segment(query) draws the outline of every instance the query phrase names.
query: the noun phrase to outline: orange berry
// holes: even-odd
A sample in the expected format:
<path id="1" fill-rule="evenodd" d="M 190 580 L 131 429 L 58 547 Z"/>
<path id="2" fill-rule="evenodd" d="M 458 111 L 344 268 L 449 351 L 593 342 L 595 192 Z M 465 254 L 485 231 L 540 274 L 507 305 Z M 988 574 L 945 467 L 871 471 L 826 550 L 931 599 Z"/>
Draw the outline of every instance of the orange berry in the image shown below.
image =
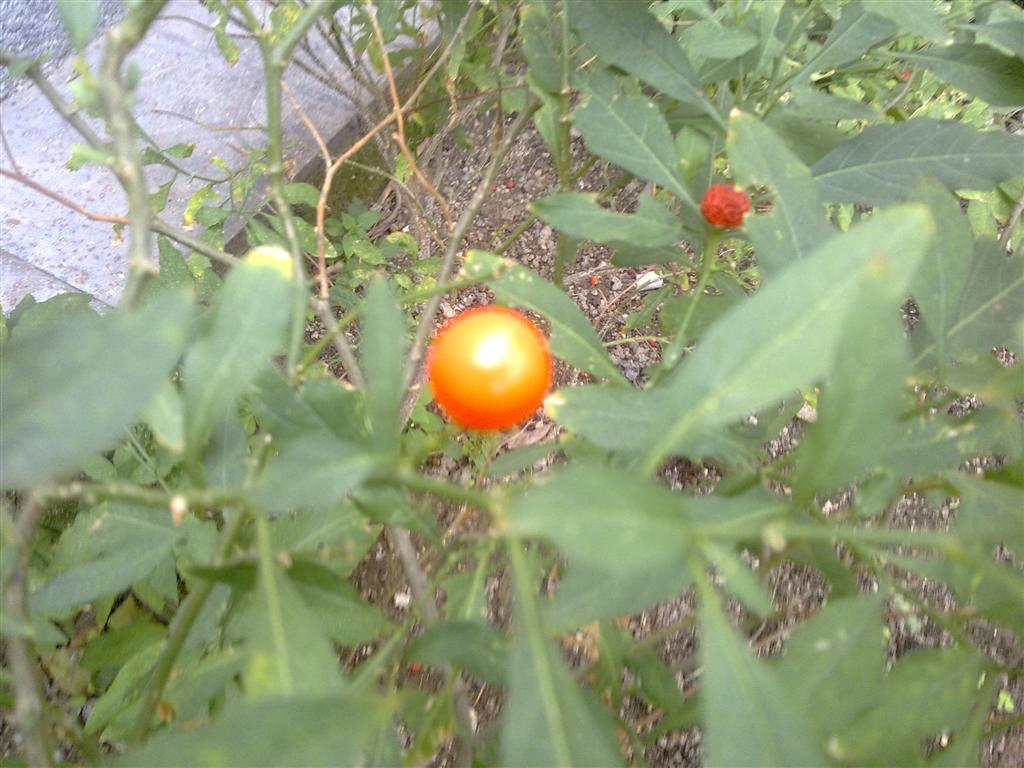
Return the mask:
<path id="1" fill-rule="evenodd" d="M 492 305 L 468 310 L 447 321 L 434 339 L 428 352 L 427 370 L 428 380 L 436 401 L 449 418 L 464 428 L 476 430 L 500 430 L 512 427 L 526 420 L 538 409 L 551 383 L 553 363 L 546 338 L 527 317 L 513 309 Z"/>

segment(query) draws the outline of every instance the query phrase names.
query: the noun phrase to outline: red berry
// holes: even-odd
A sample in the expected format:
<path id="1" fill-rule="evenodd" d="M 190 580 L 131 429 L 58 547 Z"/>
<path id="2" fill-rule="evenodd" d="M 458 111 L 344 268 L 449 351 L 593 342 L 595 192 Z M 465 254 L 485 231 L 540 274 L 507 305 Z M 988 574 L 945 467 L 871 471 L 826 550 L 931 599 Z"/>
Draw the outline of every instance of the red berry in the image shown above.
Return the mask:
<path id="1" fill-rule="evenodd" d="M 589 281 L 592 286 L 596 286 L 600 283 L 600 279 L 598 276 L 594 275 L 589 277 Z"/>
<path id="2" fill-rule="evenodd" d="M 414 661 L 409 664 L 408 670 L 411 674 L 416 675 L 420 674 L 422 670 L 422 665 L 419 661 Z"/>
<path id="3" fill-rule="evenodd" d="M 732 228 L 741 226 L 747 213 L 750 209 L 750 202 L 745 192 L 740 188 L 731 184 L 720 183 L 711 186 L 706 192 L 701 202 L 701 211 L 710 225 L 719 228 Z"/>
<path id="4" fill-rule="evenodd" d="M 505 185 L 507 189 L 513 189 L 515 186 L 515 181 L 511 179 L 507 179 L 509 180 L 506 180 Z"/>
<path id="5" fill-rule="evenodd" d="M 908 68 L 904 68 L 899 74 L 900 79 L 905 81 L 910 79 L 913 74 L 912 70 Z"/>

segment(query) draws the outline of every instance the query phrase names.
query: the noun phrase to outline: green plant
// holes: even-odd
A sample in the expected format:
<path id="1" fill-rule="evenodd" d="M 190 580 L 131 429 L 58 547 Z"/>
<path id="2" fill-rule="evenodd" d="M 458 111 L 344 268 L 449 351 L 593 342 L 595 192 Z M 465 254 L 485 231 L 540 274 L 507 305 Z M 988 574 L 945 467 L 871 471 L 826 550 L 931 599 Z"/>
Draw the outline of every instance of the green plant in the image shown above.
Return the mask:
<path id="1" fill-rule="evenodd" d="M 1024 100 L 1024 17 L 1010 2 L 757 1 L 398 3 L 362 4 L 277 2 L 267 21 L 242 0 L 210 4 L 216 39 L 230 58 L 229 22 L 256 36 L 266 69 L 268 147 L 191 203 L 184 225 L 205 224 L 200 236 L 162 219 L 143 180 L 148 154 L 129 114 L 121 65 L 162 4 L 136 3 L 94 72 L 83 63 L 78 102 L 105 120 L 112 143 L 98 137 L 52 89 L 48 93 L 89 145 L 88 160 L 106 156 L 128 190 L 132 267 L 123 305 L 101 318 L 74 296 L 20 304 L 3 323 L 0 389 L 5 677 L 30 764 L 47 765 L 58 737 L 91 764 L 112 744 L 118 765 L 421 764 L 448 750 L 457 765 L 644 765 L 665 733 L 700 728 L 707 765 L 977 764 L 985 739 L 1019 729 L 1020 660 L 994 655 L 982 636 L 996 629 L 1020 640 L 1024 517 L 1021 361 L 1024 324 L 1024 154 L 1018 120 Z M 497 452 L 516 437 L 463 436 L 434 413 L 422 385 L 425 352 L 443 296 L 473 285 L 547 320 L 551 353 L 579 375 L 545 400 L 560 437 Z M 282 162 L 282 72 L 307 34 L 324 33 L 378 96 L 376 127 L 327 168 L 320 187 L 287 179 Z M 638 310 L 627 335 L 607 342 L 565 290 L 581 242 L 610 246 L 614 267 L 656 267 L 668 282 Z M 546 145 L 557 182 L 495 251 L 462 249 L 515 139 L 533 125 Z M 326 204 L 335 171 L 376 138 L 391 193 L 420 225 L 414 237 L 373 238 L 374 212 Z M 457 206 L 446 200 L 420 161 L 476 109 L 503 113 L 474 193 Z M 810 616 L 792 616 L 768 586 L 781 567 L 814 572 L 828 595 Z M 752 210 L 726 232 L 707 225 L 698 201 L 719 178 L 750 192 Z M 288 275 L 222 251 L 227 210 L 243 217 L 250 244 L 284 249 L 294 266 Z M 557 230 L 548 280 L 502 253 L 537 219 Z M 608 353 L 631 337 L 659 344 L 660 358 L 634 386 Z M 686 592 L 698 607 L 647 633 L 621 620 Z M 402 573 L 368 601 L 353 574 L 389 555 Z M 907 497 L 923 497 L 956 512 L 926 530 L 900 516 Z M 689 461 L 716 469 L 708 495 L 672 488 L 672 473 Z M 387 44 L 405 32 L 422 43 L 405 54 L 418 76 L 400 85 Z M 907 649 L 889 642 L 895 627 L 933 628 L 938 647 Z M 669 661 L 663 643 L 697 631 L 699 650 Z M 259 178 L 268 179 L 272 211 L 248 200 Z M 46 84 L 39 67 L 4 54 L 3 63 Z M 64 4 L 69 26 L 89 23 L 83 4 Z M 614 196 L 635 177 L 647 183 L 639 198 Z M 444 458 L 469 461 L 455 478 L 439 474 Z M 783 428 L 800 439 L 785 452 L 770 447 Z M 480 724 L 484 695 L 500 704 L 500 715 Z M 569 661 L 556 640 L 570 635 L 582 650 Z M 322 322 L 320 339 L 305 336 L 311 312 Z M 43 671 L 61 691 L 48 699 L 39 683 Z M 922 581 L 944 585 L 947 601 L 919 588 Z M 580 192 L 580 179 L 597 177 L 601 191 Z"/>

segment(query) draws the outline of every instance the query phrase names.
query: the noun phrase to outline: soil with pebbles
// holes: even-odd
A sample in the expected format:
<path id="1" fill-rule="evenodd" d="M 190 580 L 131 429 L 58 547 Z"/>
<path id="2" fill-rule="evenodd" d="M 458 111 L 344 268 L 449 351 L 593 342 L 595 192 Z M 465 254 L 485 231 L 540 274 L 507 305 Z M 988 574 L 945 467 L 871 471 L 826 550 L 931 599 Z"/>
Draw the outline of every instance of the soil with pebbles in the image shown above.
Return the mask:
<path id="1" fill-rule="evenodd" d="M 543 140 L 531 129 L 519 137 L 501 169 L 489 197 L 464 241 L 463 249 L 493 249 L 529 216 L 529 202 L 558 190 L 558 178 Z M 565 289 L 606 341 L 651 334 L 643 329 L 625 332 L 626 317 L 641 307 L 644 295 L 635 287 L 638 270 L 612 266 L 610 247 L 586 243 L 566 269 Z M 785 562 L 766 574 L 776 616 L 758 624 L 735 603 L 732 614 L 752 629 L 751 645 L 760 656 L 779 654 L 792 627 L 824 606 L 830 588 L 824 576 L 809 567 Z M 465 208 L 489 161 L 494 115 L 482 114 L 467 121 L 468 142 L 460 145 L 448 140 L 431 160 L 438 188 L 449 202 L 453 219 Z M 355 578 L 365 597 L 402 619 L 406 612 L 394 607 L 394 595 L 408 589 L 396 558 L 383 537 L 357 570 Z M 916 649 L 949 645 L 953 640 L 928 617 L 902 613 L 890 607 L 886 612 L 890 660 Z M 551 227 L 537 220 L 504 253 L 548 279 L 552 278 L 557 234 Z M 646 748 L 643 758 L 653 767 L 698 766 L 703 762 L 699 729 L 667 732 Z M 893 525 L 910 528 L 944 529 L 956 518 L 949 501 L 936 507 L 918 494 L 899 499 L 891 513 Z M 666 637 L 655 649 L 676 674 L 680 689 L 687 693 L 695 683 L 696 631 L 691 627 Z M 697 604 L 692 591 L 629 618 L 628 629 L 638 639 L 691 616 Z M 675 460 L 662 469 L 662 480 L 671 488 L 699 494 L 711 493 L 722 475 L 716 464 Z M 609 347 L 610 357 L 629 380 L 639 385 L 646 380 L 645 370 L 660 360 L 660 348 L 643 339 Z M 1013 634 L 976 621 L 969 632 L 980 648 L 1001 663 L 1024 665 L 1024 645 Z M 1018 725 L 986 743 L 981 764 L 991 768 L 1024 765 L 1024 727 Z M 491 686 L 473 684 L 469 696 L 479 732 L 492 732 L 500 722 L 502 694 Z M 562 430 L 540 413 L 503 443 L 505 448 L 542 440 L 554 441 Z M 491 622 L 507 627 L 509 619 L 509 587 L 502 572 L 488 580 L 487 596 Z M 908 576 L 903 581 L 937 610 L 954 610 L 957 599 L 943 586 Z M 438 323 L 462 310 L 494 301 L 486 287 L 472 287 L 442 303 Z M 592 660 L 593 638 L 580 631 L 562 641 L 566 661 L 575 668 Z M 456 482 L 473 482 L 474 474 L 468 462 L 442 457 L 431 462 L 428 471 Z M 796 448 L 804 422 L 796 418 L 765 449 L 773 460 Z M 657 718 L 644 703 L 626 695 L 619 715 L 648 729 L 656 725 Z M 599 192 L 616 177 L 597 165 L 576 184 L 576 191 Z M 633 180 L 612 200 L 617 210 L 632 210 L 646 185 Z M 587 376 L 563 364 L 556 365 L 555 387 L 585 382 Z M 452 505 L 437 507 L 439 531 L 447 531 L 461 511 Z M 849 491 L 823 503 L 825 514 L 839 512 L 851 502 Z M 1002 681 L 1018 707 L 1024 703 L 1024 680 Z M 406 678 L 405 685 L 437 686 L 440 679 L 426 673 Z M 416 221 L 404 220 L 400 212 L 390 226 L 416 233 Z M 432 765 L 452 765 L 451 749 L 444 748 L 435 755 Z M 486 521 L 471 517 L 462 521 L 464 529 L 482 530 Z M 574 145 L 574 167 L 579 167 L 586 153 L 578 140 Z M 419 551 L 428 569 L 432 550 L 425 546 Z M 534 470 L 543 471 L 553 458 L 534 464 Z M 861 586 L 867 592 L 877 587 L 864 577 Z M 695 261 L 684 266 L 696 280 Z M 546 589 L 555 590 L 557 578 L 549 578 Z"/>

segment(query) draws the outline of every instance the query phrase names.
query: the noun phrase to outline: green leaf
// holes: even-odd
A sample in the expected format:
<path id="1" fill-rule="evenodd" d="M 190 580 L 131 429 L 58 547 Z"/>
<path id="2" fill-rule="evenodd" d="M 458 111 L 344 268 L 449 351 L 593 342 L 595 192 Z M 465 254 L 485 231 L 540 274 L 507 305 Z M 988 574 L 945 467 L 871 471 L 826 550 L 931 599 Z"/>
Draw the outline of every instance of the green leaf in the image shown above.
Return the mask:
<path id="1" fill-rule="evenodd" d="M 935 42 L 945 42 L 951 38 L 950 32 L 946 30 L 935 4 L 928 2 L 905 2 L 905 0 L 862 0 L 864 9 L 870 13 L 887 19 L 900 29 Z"/>
<path id="2" fill-rule="evenodd" d="M 334 435 L 344 440 L 361 441 L 367 434 L 361 394 L 353 389 L 343 386 L 332 378 L 312 379 L 305 382 L 301 390 L 292 389 L 279 372 L 270 371 L 258 378 L 249 399 L 250 406 L 264 431 L 280 444 L 303 440 L 308 433 L 321 432 Z"/>
<path id="3" fill-rule="evenodd" d="M 915 191 L 912 199 L 928 206 L 936 226 L 936 237 L 926 253 L 924 263 L 911 282 L 910 291 L 920 311 L 923 327 L 916 330 L 914 340 L 919 342 L 926 333 L 934 340 L 935 353 L 941 363 L 947 360 L 947 335 L 957 318 L 958 305 L 969 275 L 973 255 L 974 243 L 966 217 L 962 213 L 957 199 L 935 180 L 924 180 Z"/>
<path id="4" fill-rule="evenodd" d="M 180 392 L 170 381 L 165 381 L 160 386 L 149 405 L 141 417 L 150 428 L 155 439 L 162 445 L 174 453 L 182 453 L 185 447 L 184 426 L 184 407 Z"/>
<path id="5" fill-rule="evenodd" d="M 789 691 L 811 716 L 812 728 L 818 744 L 826 744 L 843 729 L 872 708 L 882 684 L 886 658 L 886 642 L 881 615 L 881 601 L 878 596 L 856 596 L 832 601 L 810 619 L 797 625 L 786 644 L 784 657 L 776 668 Z"/>
<path id="6" fill-rule="evenodd" d="M 307 768 L 312 765 L 361 765 L 374 766 L 395 765 L 400 762 L 392 718 L 392 707 L 379 698 L 350 693 L 316 698 L 280 698 L 255 701 L 236 701 L 209 727 L 202 729 L 168 729 L 155 734 L 141 750 L 129 751 L 115 764 L 127 768 L 164 768 L 168 765 L 187 765 L 199 768 L 255 768 L 275 766 L 279 768 Z M 372 761 L 367 757 L 385 744 L 385 754 Z"/>
<path id="7" fill-rule="evenodd" d="M 519 32 L 521 37 L 523 54 L 526 60 L 529 74 L 533 85 L 542 92 L 558 96 L 562 88 L 561 71 L 561 59 L 558 53 L 560 42 L 556 40 L 552 30 L 552 19 L 546 4 L 539 0 L 531 0 L 523 4 L 520 13 L 520 21 Z"/>
<path id="8" fill-rule="evenodd" d="M 95 147 L 88 145 L 72 144 L 71 147 L 72 154 L 65 166 L 70 170 L 77 171 L 88 164 L 93 164 L 111 166 L 114 161 L 113 153 L 104 147 Z"/>
<path id="9" fill-rule="evenodd" d="M 698 63 L 708 59 L 729 60 L 737 59 L 756 47 L 759 38 L 751 32 L 737 27 L 724 27 L 713 21 L 708 20 L 684 27 L 679 36 L 679 43 L 691 58 Z"/>
<path id="10" fill-rule="evenodd" d="M 964 286 L 946 328 L 945 338 L 916 333 L 911 337 L 916 351 L 915 363 L 923 361 L 942 363 L 965 354 L 989 350 L 1002 344 L 1019 356 L 1024 350 L 1021 344 L 1024 337 L 1024 258 L 1007 256 L 994 240 L 981 240 L 974 243 L 975 251 Z M 934 359 L 940 349 L 944 349 L 945 359 Z"/>
<path id="11" fill-rule="evenodd" d="M 903 765 L 920 764 L 922 755 L 922 740 L 946 730 L 958 729 L 965 721 L 977 692 L 982 669 L 982 660 L 977 654 L 967 649 L 944 648 L 915 651 L 899 660 L 874 694 L 871 707 L 851 726 L 830 743 L 830 751 L 846 764 Z"/>
<path id="12" fill-rule="evenodd" d="M 186 410 L 186 444 L 188 453 L 197 458 L 208 435 L 225 413 L 235 407 L 236 400 L 272 362 L 272 357 L 284 348 L 294 286 L 286 271 L 290 268 L 290 259 L 279 249 L 264 248 L 255 250 L 230 272 L 217 296 L 208 332 L 194 344 L 185 360 L 183 374 L 183 393 Z M 268 252 L 275 254 L 271 260 L 256 259 L 252 256 Z"/>
<path id="13" fill-rule="evenodd" d="M 613 737 L 613 724 L 607 710 L 591 696 L 593 692 L 579 688 L 545 635 L 535 598 L 536 586 L 518 541 L 512 540 L 510 554 L 516 593 L 516 627 L 509 677 L 509 691 L 503 714 L 502 745 L 502 764 L 510 766 L 591 766 L 622 765 L 622 760 Z"/>
<path id="14" fill-rule="evenodd" d="M 535 126 L 548 148 L 552 158 L 564 157 L 565 149 L 564 135 L 561 129 L 561 117 L 562 113 L 560 100 L 554 96 L 544 93 L 540 95 L 542 105 L 534 115 L 534 122 Z"/>
<path id="15" fill-rule="evenodd" d="M 288 552 L 294 560 L 302 556 L 315 557 L 330 565 L 333 572 L 348 577 L 379 535 L 382 526 L 369 523 L 352 505 L 347 503 L 311 512 L 274 519 L 271 524 L 271 535 L 275 550 Z"/>
<path id="16" fill-rule="evenodd" d="M 707 333 L 698 347 L 657 391 L 664 392 L 658 409 L 649 407 L 639 416 L 651 426 L 654 443 L 643 460 L 644 469 L 653 471 L 667 454 L 685 449 L 687 436 L 698 430 L 727 424 L 782 398 L 795 389 L 809 384 L 828 372 L 846 313 L 866 282 L 888 280 L 894 291 L 908 283 L 935 228 L 924 208 L 905 206 L 875 214 L 868 222 L 826 242 L 813 256 L 799 264 L 794 264 L 752 298 L 743 302 Z"/>
<path id="17" fill-rule="evenodd" d="M 809 713 L 796 696 L 787 690 L 780 675 L 765 663 L 754 658 L 741 638 L 729 623 L 710 587 L 702 589 L 701 621 L 702 633 L 700 655 L 703 671 L 700 699 L 702 716 L 705 758 L 709 766 L 737 766 L 752 765 L 767 766 L 824 765 L 827 761 L 806 729 Z"/>
<path id="18" fill-rule="evenodd" d="M 631 570 L 648 570 L 670 563 L 682 568 L 684 555 L 690 544 L 687 520 L 677 497 L 669 491 L 633 474 L 610 468 L 574 464 L 550 473 L 540 482 L 514 498 L 507 509 L 506 527 L 509 532 L 519 536 L 540 537 L 556 545 L 573 563 L 603 569 L 620 575 Z"/>
<path id="19" fill-rule="evenodd" d="M 92 734 L 101 732 L 136 704 L 141 694 L 143 685 L 159 655 L 160 644 L 152 644 L 144 647 L 118 670 L 117 674 L 107 691 L 98 699 L 88 715 L 84 728 L 85 734 Z M 126 735 L 121 733 L 107 734 L 114 737 Z"/>
<path id="20" fill-rule="evenodd" d="M 341 684 L 340 669 L 332 648 L 318 620 L 286 576 L 274 555 L 267 521 L 261 518 L 256 520 L 259 557 L 258 584 L 250 620 L 247 662 L 243 680 L 247 696 L 254 699 L 299 698 L 322 695 L 338 690 Z"/>
<path id="21" fill-rule="evenodd" d="M 674 297 L 665 303 L 659 315 L 660 326 L 667 332 L 677 332 L 682 329 L 682 323 L 689 313 L 689 321 L 685 330 L 686 340 L 693 340 L 698 338 L 719 319 L 741 302 L 746 299 L 747 295 L 743 287 L 734 280 L 725 277 L 718 280 L 718 293 L 702 295 L 698 301 L 694 292 Z M 690 309 L 696 300 L 696 306 Z"/>
<path id="22" fill-rule="evenodd" d="M 725 547 L 713 542 L 705 542 L 701 547 L 702 553 L 724 583 L 724 588 L 737 597 L 744 606 L 759 617 L 766 617 L 772 612 L 772 602 L 756 574 L 734 553 Z"/>
<path id="23" fill-rule="evenodd" d="M 153 280 L 153 290 L 182 290 L 194 288 L 194 280 L 183 255 L 164 235 L 158 235 L 157 240 L 160 269 L 159 275 Z"/>
<path id="24" fill-rule="evenodd" d="M 560 581 L 554 600 L 544 608 L 544 618 L 547 626 L 551 631 L 568 632 L 596 621 L 634 614 L 656 604 L 680 596 L 692 583 L 692 574 L 678 562 L 668 561 L 663 563 L 653 563 L 640 570 L 610 571 L 608 564 L 596 565 L 581 562 L 573 563 Z"/>
<path id="25" fill-rule="evenodd" d="M 506 684 L 508 663 L 508 642 L 500 630 L 483 622 L 460 620 L 445 620 L 429 627 L 413 641 L 406 653 L 406 657 L 434 666 L 457 664 L 485 681 L 500 686 Z"/>
<path id="26" fill-rule="evenodd" d="M 319 202 L 320 190 L 311 184 L 298 182 L 286 184 L 284 190 L 286 199 L 290 204 L 295 205 L 302 204 L 314 209 L 317 208 Z"/>
<path id="27" fill-rule="evenodd" d="M 183 224 L 185 228 L 189 230 L 193 228 L 196 216 L 199 211 L 203 207 L 207 200 L 214 199 L 218 199 L 219 195 L 213 190 L 212 185 L 207 185 L 198 189 L 190 198 L 183 213 Z"/>
<path id="28" fill-rule="evenodd" d="M 865 275 L 858 295 L 846 315 L 829 377 L 819 398 L 817 422 L 811 425 L 799 451 L 798 475 L 794 487 L 794 497 L 803 502 L 808 501 L 817 493 L 834 489 L 860 477 L 870 469 L 879 468 L 878 458 L 891 443 L 893 431 L 903 429 L 897 423 L 905 406 L 904 393 L 909 366 L 910 352 L 898 310 L 905 299 L 905 282 L 893 281 L 887 269 Z"/>
<path id="29" fill-rule="evenodd" d="M 515 475 L 530 468 L 539 461 L 559 450 L 558 444 L 549 442 L 522 446 L 506 452 L 497 457 L 491 464 L 487 474 L 492 477 L 498 477 L 506 475 Z"/>
<path id="30" fill-rule="evenodd" d="M 534 201 L 531 205 L 532 212 L 548 224 L 572 237 L 600 242 L 621 242 L 649 248 L 671 245 L 685 238 L 678 219 L 653 198 L 644 195 L 635 214 L 622 214 L 604 208 L 599 205 L 595 194 L 575 193 L 557 193 Z"/>
<path id="31" fill-rule="evenodd" d="M 673 138 L 665 118 L 656 106 L 645 96 L 621 93 L 616 80 L 605 72 L 594 72 L 584 79 L 582 86 L 583 102 L 574 112 L 573 122 L 591 152 L 637 175 L 666 187 L 696 212 L 697 206 L 683 183 L 677 162 Z"/>
<path id="32" fill-rule="evenodd" d="M 845 6 L 839 21 L 830 33 L 818 53 L 796 72 L 786 77 L 786 81 L 800 83 L 814 73 L 840 68 L 857 61 L 871 48 L 895 35 L 898 31 L 896 25 L 883 17 L 866 12 L 863 4 L 858 1 Z"/>
<path id="33" fill-rule="evenodd" d="M 54 0 L 65 30 L 76 51 L 81 52 L 90 43 L 100 18 L 101 8 L 98 0 Z"/>
<path id="34" fill-rule="evenodd" d="M 131 658 L 151 646 L 157 645 L 166 637 L 167 631 L 166 627 L 148 619 L 140 619 L 122 627 L 102 632 L 87 643 L 81 658 L 81 665 L 85 669 L 95 673 L 107 670 L 116 671 L 126 664 Z"/>
<path id="35" fill-rule="evenodd" d="M 1002 131 L 979 132 L 964 123 L 917 118 L 902 123 L 869 127 L 813 165 L 812 172 L 825 199 L 832 202 L 852 202 L 875 205 L 884 205 L 907 199 L 920 176 L 932 176 L 950 188 L 988 191 L 1004 180 L 1024 173 L 1024 139 Z"/>
<path id="36" fill-rule="evenodd" d="M 725 129 L 724 119 L 704 94 L 697 74 L 678 41 L 645 9 L 622 2 L 590 2 L 575 0 L 570 3 L 570 23 L 585 43 L 604 62 L 619 68 L 653 86 L 672 98 L 701 108 L 720 128 Z"/>
<path id="37" fill-rule="evenodd" d="M 130 507 L 105 503 L 77 519 L 62 535 L 50 577 L 31 594 L 33 613 L 44 616 L 56 616 L 68 608 L 82 605 L 98 598 L 119 593 L 149 575 L 172 550 L 182 537 L 182 532 L 174 527 L 167 510 Z"/>
<path id="38" fill-rule="evenodd" d="M 955 485 L 960 494 L 960 504 L 957 514 L 957 522 L 954 530 L 960 541 L 966 545 L 982 544 L 983 551 L 989 551 L 994 544 L 1005 544 L 1020 557 L 1024 555 L 1024 489 L 1005 483 L 966 476 L 961 473 L 949 473 L 945 476 Z"/>
<path id="39" fill-rule="evenodd" d="M 292 512 L 302 509 L 319 509 L 335 505 L 359 486 L 371 473 L 379 463 L 379 458 L 365 448 L 342 440 L 330 434 L 312 433 L 304 439 L 285 446 L 281 453 L 262 473 L 249 492 L 249 497 L 257 508 L 268 514 Z"/>
<path id="40" fill-rule="evenodd" d="M 995 44 L 999 47 L 1016 54 L 1020 58 L 1024 59 L 1024 20 L 1019 17 L 981 25 L 977 24 L 963 25 L 959 28 L 968 30 L 978 35 L 983 39 Z"/>
<path id="41" fill-rule="evenodd" d="M 226 24 L 227 18 L 225 14 L 223 23 L 219 23 L 214 29 L 215 36 L 218 48 L 225 60 L 232 65 L 236 64 L 239 58 L 240 48 L 238 44 L 226 31 Z"/>
<path id="42" fill-rule="evenodd" d="M 241 422 L 235 413 L 227 412 L 214 426 L 203 457 L 204 472 L 210 487 L 226 491 L 230 491 L 241 487 L 245 472 L 244 464 L 248 450 L 248 438 Z"/>
<path id="43" fill-rule="evenodd" d="M 499 267 L 506 267 L 500 277 L 487 281 L 499 301 L 526 308 L 543 314 L 551 324 L 550 346 L 553 354 L 580 368 L 618 384 L 625 384 L 626 380 L 611 361 L 591 323 L 568 295 L 530 270 L 516 263 L 482 251 L 471 251 L 467 258 L 465 268 L 469 275 L 493 275 Z"/>
<path id="44" fill-rule="evenodd" d="M 400 433 L 399 414 L 404 394 L 404 364 L 408 342 L 405 318 L 388 283 L 383 278 L 372 280 L 367 290 L 363 306 L 362 337 L 359 347 L 363 372 L 366 382 L 366 410 L 374 437 L 374 444 L 381 449 L 396 449 Z"/>
<path id="45" fill-rule="evenodd" d="M 912 62 L 916 62 L 932 71 L 935 75 L 958 88 L 998 109 L 1014 109 L 1024 105 L 1024 61 L 1014 56 L 1005 55 L 986 45 L 962 43 L 939 48 L 933 47 L 914 54 L 900 52 L 899 57 Z"/>
<path id="46" fill-rule="evenodd" d="M 794 89 L 792 93 L 793 105 L 789 112 L 802 118 L 821 121 L 834 122 L 842 120 L 853 120 L 878 121 L 879 112 L 871 105 L 808 86 Z"/>
<path id="47" fill-rule="evenodd" d="M 1020 597 L 1024 592 L 1024 575 L 1009 564 L 992 561 L 987 553 L 979 554 L 969 553 L 956 559 L 893 557 L 890 562 L 926 577 L 930 580 L 946 584 L 953 590 L 962 605 L 971 607 L 981 616 L 998 625 L 1007 627 L 1017 633 L 1024 632 L 1024 614 L 1020 610 Z"/>
<path id="48" fill-rule="evenodd" d="M 238 675 L 243 669 L 246 655 L 232 646 L 225 650 L 214 652 L 194 664 L 179 664 L 175 669 L 176 674 L 166 687 L 165 698 L 173 709 L 175 720 L 185 723 L 206 718 L 209 714 L 211 701 L 223 694 L 224 690 Z"/>
<path id="49" fill-rule="evenodd" d="M 785 143 L 789 150 L 807 166 L 812 166 L 846 141 L 850 136 L 831 123 L 820 120 L 810 120 L 789 110 L 779 109 L 771 112 L 764 121 Z"/>
<path id="50" fill-rule="evenodd" d="M 66 293 L 57 295 L 38 303 L 31 294 L 25 296 L 12 311 L 8 320 L 11 337 L 27 333 L 36 328 L 61 323 L 72 324 L 78 317 L 86 324 L 93 322 L 97 318 L 97 314 L 90 305 L 91 297 L 83 293 Z"/>
<path id="51" fill-rule="evenodd" d="M 772 212 L 748 216 L 745 224 L 755 248 L 760 269 L 766 274 L 776 273 L 791 262 L 808 258 L 835 231 L 828 223 L 820 194 L 808 168 L 794 155 L 769 127 L 751 115 L 735 113 L 730 120 L 731 128 L 726 147 L 735 179 L 744 186 L 768 186 L 773 193 Z"/>
<path id="52" fill-rule="evenodd" d="M 135 312 L 114 311 L 102 318 L 78 315 L 29 329 L 16 329 L 3 348 L 0 369 L 0 423 L 0 484 L 5 488 L 24 488 L 78 467 L 85 456 L 112 447 L 148 403 L 177 361 L 188 337 L 191 304 L 179 293 L 165 293 Z"/>
<path id="53" fill-rule="evenodd" d="M 289 580 L 306 605 L 319 619 L 324 631 L 331 641 L 348 646 L 354 646 L 373 641 L 391 626 L 381 613 L 380 609 L 366 602 L 352 585 L 331 568 L 308 560 L 298 560 L 287 571 Z"/>

